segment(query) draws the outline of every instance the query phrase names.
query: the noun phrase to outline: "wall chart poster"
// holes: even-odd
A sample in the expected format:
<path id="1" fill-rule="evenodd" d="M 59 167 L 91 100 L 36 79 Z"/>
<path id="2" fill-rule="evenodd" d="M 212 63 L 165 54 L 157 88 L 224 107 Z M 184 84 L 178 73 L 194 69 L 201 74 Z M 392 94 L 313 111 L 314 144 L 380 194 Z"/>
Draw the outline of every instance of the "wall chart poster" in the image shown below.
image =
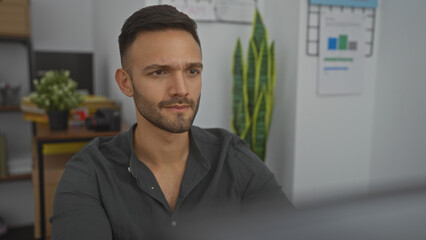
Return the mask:
<path id="1" fill-rule="evenodd" d="M 321 10 L 320 29 L 320 42 L 319 55 L 318 78 L 318 91 L 320 95 L 335 95 L 358 94 L 362 93 L 364 77 L 365 55 L 364 47 L 365 35 L 365 28 L 364 21 L 365 15 L 360 12 L 346 12 L 331 10 L 325 8 Z"/>
<path id="2" fill-rule="evenodd" d="M 258 6 L 257 0 L 146 0 L 146 6 L 161 4 L 168 4 L 174 6 L 179 10 L 185 13 L 195 20 L 198 21 L 205 21 L 239 23 L 251 23 L 253 18 L 256 6 Z"/>

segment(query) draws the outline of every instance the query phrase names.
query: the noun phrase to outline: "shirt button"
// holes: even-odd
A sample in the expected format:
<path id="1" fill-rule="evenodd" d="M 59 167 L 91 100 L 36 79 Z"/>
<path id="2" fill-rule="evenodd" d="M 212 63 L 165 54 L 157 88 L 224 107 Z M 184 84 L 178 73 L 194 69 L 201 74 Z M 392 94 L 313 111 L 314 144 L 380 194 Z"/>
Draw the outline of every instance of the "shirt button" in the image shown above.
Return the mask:
<path id="1" fill-rule="evenodd" d="M 130 173 L 131 172 L 131 168 L 129 166 L 128 168 L 128 172 Z"/>
<path id="2" fill-rule="evenodd" d="M 175 222 L 177 221 L 172 221 L 171 225 L 174 227 L 175 227 L 177 223 Z"/>
<path id="3" fill-rule="evenodd" d="M 151 189 L 154 190 L 154 187 L 152 185 Z"/>

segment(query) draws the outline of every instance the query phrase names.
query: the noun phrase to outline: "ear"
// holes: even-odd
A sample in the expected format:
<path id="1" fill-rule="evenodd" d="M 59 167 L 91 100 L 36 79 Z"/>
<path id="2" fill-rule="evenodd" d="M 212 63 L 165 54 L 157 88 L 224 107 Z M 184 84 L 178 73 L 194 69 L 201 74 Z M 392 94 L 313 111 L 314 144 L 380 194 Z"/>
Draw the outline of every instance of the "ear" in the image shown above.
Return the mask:
<path id="1" fill-rule="evenodd" d="M 120 89 L 126 96 L 131 97 L 133 96 L 133 87 L 130 76 L 124 69 L 120 68 L 116 70 L 115 78 L 116 82 Z"/>

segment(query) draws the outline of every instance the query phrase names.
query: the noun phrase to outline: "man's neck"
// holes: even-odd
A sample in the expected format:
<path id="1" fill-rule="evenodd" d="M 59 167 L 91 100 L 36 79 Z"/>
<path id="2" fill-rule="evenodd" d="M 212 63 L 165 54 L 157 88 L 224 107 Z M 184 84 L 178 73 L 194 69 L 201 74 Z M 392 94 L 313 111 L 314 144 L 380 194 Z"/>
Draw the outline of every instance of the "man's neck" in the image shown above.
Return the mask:
<path id="1" fill-rule="evenodd" d="M 153 125 L 146 120 L 144 121 L 138 121 L 138 124 L 134 132 L 134 141 L 133 145 L 135 153 L 139 160 L 152 167 L 159 168 L 176 165 L 185 164 L 189 151 L 189 132 L 179 133 L 172 133 L 161 129 Z"/>
<path id="2" fill-rule="evenodd" d="M 165 131 L 153 125 L 141 117 L 138 120 L 138 124 L 134 132 L 134 141 L 133 145 L 135 153 L 139 160 L 143 162 L 151 171 L 155 177 L 172 211 L 174 210 L 176 205 L 179 194 L 181 182 L 183 177 L 189 153 L 189 133 L 187 132 L 178 134 Z"/>

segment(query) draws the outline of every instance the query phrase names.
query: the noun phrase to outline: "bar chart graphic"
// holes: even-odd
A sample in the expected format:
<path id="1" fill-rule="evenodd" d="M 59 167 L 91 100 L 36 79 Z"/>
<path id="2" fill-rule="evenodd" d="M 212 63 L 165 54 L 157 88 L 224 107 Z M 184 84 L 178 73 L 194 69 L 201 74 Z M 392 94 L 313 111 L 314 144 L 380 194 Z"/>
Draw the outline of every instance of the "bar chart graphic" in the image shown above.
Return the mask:
<path id="1" fill-rule="evenodd" d="M 358 46 L 357 41 L 349 41 L 348 39 L 348 35 L 346 34 L 341 34 L 337 36 L 339 37 L 330 37 L 328 38 L 328 42 L 327 49 L 330 50 L 351 50 L 356 51 Z"/>
<path id="2" fill-rule="evenodd" d="M 320 30 L 320 44 L 318 63 L 318 93 L 321 95 L 337 95 L 358 94 L 362 93 L 363 85 L 365 58 L 364 55 L 365 54 L 363 42 L 365 38 L 364 21 L 364 14 L 361 12 L 334 11 L 322 7 L 321 11 Z"/>

